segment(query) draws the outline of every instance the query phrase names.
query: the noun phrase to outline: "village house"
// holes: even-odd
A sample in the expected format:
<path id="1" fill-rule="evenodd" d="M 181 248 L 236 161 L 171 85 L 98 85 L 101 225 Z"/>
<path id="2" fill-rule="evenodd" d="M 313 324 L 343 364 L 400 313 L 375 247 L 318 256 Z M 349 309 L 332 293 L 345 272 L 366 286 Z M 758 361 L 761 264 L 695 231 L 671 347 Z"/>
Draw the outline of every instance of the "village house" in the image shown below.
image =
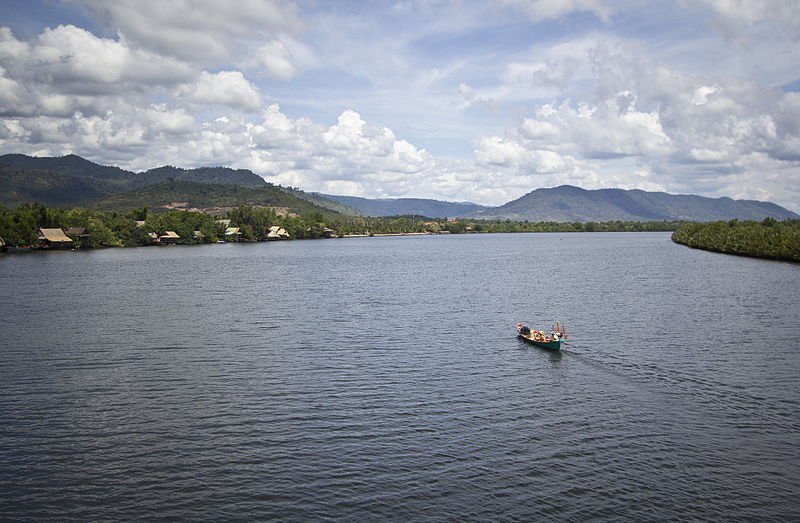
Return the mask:
<path id="1" fill-rule="evenodd" d="M 67 236 L 65 234 L 63 230 L 59 228 L 40 228 L 38 239 L 40 244 L 40 248 L 46 249 L 71 247 L 73 244 L 73 240 Z"/>
<path id="2" fill-rule="evenodd" d="M 224 234 L 226 241 L 237 242 L 239 241 L 240 232 L 240 228 L 236 227 L 227 227 Z M 230 220 L 227 221 L 230 222 Z"/>
<path id="3" fill-rule="evenodd" d="M 173 231 L 165 231 L 165 233 L 158 238 L 161 245 L 175 245 L 180 238 L 178 234 Z"/>
<path id="4" fill-rule="evenodd" d="M 80 227 L 71 227 L 66 230 L 66 235 L 72 238 L 74 237 L 80 245 L 82 247 L 87 247 L 90 236 L 87 232 L 86 228 Z"/>
<path id="5" fill-rule="evenodd" d="M 267 240 L 280 240 L 289 239 L 290 235 L 286 230 L 277 226 L 270 227 L 270 231 L 267 236 Z"/>

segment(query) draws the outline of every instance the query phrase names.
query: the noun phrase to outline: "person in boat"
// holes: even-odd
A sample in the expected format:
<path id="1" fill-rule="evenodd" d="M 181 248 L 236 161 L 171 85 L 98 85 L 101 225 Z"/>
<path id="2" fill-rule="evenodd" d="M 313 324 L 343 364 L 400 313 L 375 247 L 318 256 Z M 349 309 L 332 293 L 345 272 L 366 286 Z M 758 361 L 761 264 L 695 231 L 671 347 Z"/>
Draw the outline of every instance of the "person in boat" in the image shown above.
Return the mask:
<path id="1" fill-rule="evenodd" d="M 518 322 L 517 328 L 519 333 L 524 336 L 530 336 L 532 330 L 528 327 L 519 323 Z"/>

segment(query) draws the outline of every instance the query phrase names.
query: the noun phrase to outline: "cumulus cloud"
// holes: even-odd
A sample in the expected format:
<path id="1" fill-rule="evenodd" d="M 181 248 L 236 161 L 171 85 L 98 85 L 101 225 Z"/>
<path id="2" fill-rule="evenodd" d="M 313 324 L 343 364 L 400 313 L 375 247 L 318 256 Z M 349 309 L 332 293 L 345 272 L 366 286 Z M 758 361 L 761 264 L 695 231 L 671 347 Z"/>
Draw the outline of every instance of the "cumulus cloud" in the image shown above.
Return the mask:
<path id="1" fill-rule="evenodd" d="M 779 0 L 768 10 L 751 0 L 706 0 L 705 8 L 684 2 L 685 9 L 712 16 L 736 41 L 724 40 L 709 32 L 695 38 L 715 41 L 714 51 L 740 49 L 743 40 L 773 39 L 752 53 L 777 58 L 752 70 L 769 72 L 769 79 L 730 65 L 740 58 L 734 54 L 716 70 L 679 63 L 688 52 L 660 49 L 666 64 L 646 57 L 656 44 L 634 40 L 635 23 L 626 39 L 614 36 L 612 15 L 623 7 L 600 0 L 504 0 L 507 9 L 444 2 L 398 3 L 392 15 L 409 23 L 397 34 L 386 30 L 377 8 L 364 8 L 358 18 L 306 3 L 303 14 L 316 31 L 304 32 L 298 7 L 282 0 L 244 0 L 234 8 L 215 2 L 70 0 L 88 7 L 108 29 L 103 38 L 70 24 L 45 29 L 37 36 L 22 41 L 7 28 L 0 28 L 0 146 L 4 151 L 54 155 L 70 153 L 136 170 L 167 164 L 187 166 L 220 165 L 248 168 L 274 182 L 311 190 L 367 196 L 426 197 L 500 204 L 538 187 L 568 183 L 588 188 L 609 186 L 768 199 L 795 207 L 800 195 L 800 95 L 774 86 L 795 84 L 797 68 L 791 44 L 797 40 L 798 16 Z M 590 33 L 537 35 L 512 49 L 499 40 L 494 49 L 462 37 L 479 27 L 518 27 L 523 11 L 533 22 L 593 14 Z M 460 153 L 472 137 L 473 159 L 444 159 L 430 154 L 438 142 Z M 309 109 L 319 120 L 295 116 Z M 643 15 L 638 3 L 630 20 Z M 285 114 L 272 97 L 291 109 Z M 679 44 L 695 50 L 696 41 Z"/>
<path id="2" fill-rule="evenodd" d="M 662 187 L 667 190 L 690 192 L 699 190 L 738 197 L 752 193 L 749 188 L 774 175 L 774 182 L 765 182 L 759 195 L 774 200 L 799 196 L 778 193 L 779 181 L 799 175 L 798 155 L 792 153 L 800 142 L 800 94 L 782 91 L 739 78 L 707 77 L 686 74 L 633 54 L 613 51 L 601 44 L 586 54 L 592 69 L 593 88 L 588 99 L 535 104 L 533 117 L 524 117 L 502 137 L 494 136 L 476 141 L 474 156 L 478 165 L 493 166 L 524 174 L 558 174 L 561 180 L 575 180 L 577 185 L 591 187 L 601 177 L 607 185 L 647 188 Z M 589 165 L 584 160 L 611 161 L 630 159 L 638 166 L 624 174 L 613 169 L 613 163 Z"/>
<path id="3" fill-rule="evenodd" d="M 234 108 L 238 108 L 245 111 L 256 111 L 262 107 L 262 101 L 258 90 L 253 84 L 246 80 L 242 73 L 238 71 L 224 71 L 214 74 L 203 71 L 195 82 L 181 85 L 176 92 L 178 97 L 194 103 L 205 105 L 214 105 L 219 104 Z"/>
<path id="4" fill-rule="evenodd" d="M 276 39 L 267 42 L 260 46 L 255 52 L 250 62 L 261 68 L 270 76 L 284 81 L 289 80 L 297 74 L 297 70 L 292 61 L 292 53 L 282 39 Z"/>
<path id="5" fill-rule="evenodd" d="M 214 0 L 195 0 L 191 2 L 180 0 L 116 0 L 112 2 L 101 0 L 70 0 L 90 8 L 101 19 L 116 30 L 124 41 L 162 55 L 205 66 L 213 66 L 230 63 L 242 63 L 246 52 L 253 42 L 263 42 L 258 54 L 268 73 L 284 79 L 293 75 L 288 53 L 276 38 L 282 34 L 298 34 L 303 26 L 294 3 L 277 0 L 238 0 L 234 6 Z"/>
<path id="6" fill-rule="evenodd" d="M 49 28 L 30 42 L 23 42 L 14 37 L 9 28 L 0 28 L 0 81 L 6 89 L 4 95 L 0 95 L 0 114 L 22 116 L 67 116 L 76 111 L 91 114 L 102 113 L 117 104 L 116 98 L 123 96 L 139 96 L 153 88 L 173 86 L 192 77 L 194 73 L 183 63 L 142 50 L 131 50 L 120 42 L 95 36 L 83 29 L 68 25 Z"/>

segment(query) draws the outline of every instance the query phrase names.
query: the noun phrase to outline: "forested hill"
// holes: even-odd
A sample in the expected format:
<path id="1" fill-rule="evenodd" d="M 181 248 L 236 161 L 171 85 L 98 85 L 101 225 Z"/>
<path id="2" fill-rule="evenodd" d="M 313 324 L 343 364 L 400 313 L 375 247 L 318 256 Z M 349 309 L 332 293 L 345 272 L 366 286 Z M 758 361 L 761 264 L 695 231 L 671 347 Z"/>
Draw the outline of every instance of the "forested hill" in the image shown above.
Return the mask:
<path id="1" fill-rule="evenodd" d="M 236 170 L 224 167 L 204 167 L 192 169 L 186 169 L 170 166 L 163 166 L 134 175 L 133 186 L 141 187 L 168 180 L 185 181 L 216 184 L 231 184 L 243 187 L 256 188 L 272 185 L 267 182 L 261 177 L 249 170 L 241 169 Z"/>
<path id="2" fill-rule="evenodd" d="M 388 198 L 374 199 L 346 196 L 322 195 L 329 199 L 337 201 L 346 206 L 357 210 L 366 215 L 382 217 L 386 216 L 419 215 L 433 218 L 438 217 L 454 217 L 477 211 L 486 207 L 471 203 L 448 202 L 430 199 L 404 198 L 392 199 Z"/>
<path id="3" fill-rule="evenodd" d="M 50 171 L 62 174 L 80 177 L 107 180 L 129 181 L 136 174 L 117 167 L 100 165 L 73 154 L 60 157 L 35 157 L 19 154 L 5 154 L 0 157 L 0 165 L 11 166 L 26 169 L 45 171 Z"/>
<path id="4" fill-rule="evenodd" d="M 122 181 L 111 179 L 101 179 L 89 177 L 78 176 L 45 170 L 31 169 L 4 165 L 0 165 L 0 204 L 13 207 L 23 203 L 32 202 L 39 202 L 51 206 L 63 206 L 89 199 L 100 198 L 126 189 L 127 185 Z"/>
<path id="5" fill-rule="evenodd" d="M 492 220 L 500 219 L 565 222 L 611 221 L 615 220 L 632 221 L 671 220 L 698 221 L 702 222 L 718 220 L 762 220 L 768 217 L 779 220 L 800 218 L 797 214 L 773 203 L 748 200 L 735 200 L 728 198 L 710 198 L 693 195 L 674 195 L 661 192 L 647 192 L 639 190 L 607 189 L 591 190 L 565 185 L 560 187 L 535 190 L 518 199 L 499 207 L 485 208 L 462 216 L 466 217 Z"/>
<path id="6" fill-rule="evenodd" d="M 139 189 L 141 194 L 127 193 L 124 198 L 106 200 L 108 204 L 134 201 L 155 207 L 157 202 L 145 202 L 146 198 L 164 199 L 151 190 L 141 191 L 155 184 L 171 181 L 235 186 L 244 189 L 270 189 L 269 194 L 284 193 L 292 197 L 335 212 L 352 215 L 389 216 L 414 215 L 435 218 L 458 218 L 496 220 L 568 222 L 639 221 L 701 221 L 729 220 L 798 219 L 800 215 L 772 203 L 749 200 L 740 200 L 617 189 L 586 190 L 566 185 L 554 188 L 534 190 L 522 197 L 498 207 L 485 207 L 470 203 L 459 203 L 417 198 L 375 199 L 323 195 L 272 185 L 250 170 L 221 167 L 204 167 L 192 169 L 165 166 L 137 173 L 110 166 L 99 165 L 75 155 L 36 158 L 19 154 L 0 155 L 0 204 L 13 207 L 28 202 L 37 201 L 51 206 L 70 207 L 88 200 L 99 201 L 106 197 Z M 229 196 L 219 197 L 233 205 L 257 205 L 248 193 L 227 190 Z M 173 191 L 174 202 L 189 200 Z M 246 198 L 237 202 L 233 196 L 237 195 Z"/>
<path id="7" fill-rule="evenodd" d="M 100 199 L 82 202 L 81 206 L 92 210 L 105 211 L 127 211 L 147 206 L 153 208 L 169 206 L 180 202 L 180 208 L 237 207 L 241 205 L 273 207 L 288 207 L 290 212 L 299 213 L 310 211 L 319 212 L 324 215 L 332 212 L 329 210 L 288 193 L 280 188 L 270 185 L 257 188 L 250 188 L 229 184 L 225 185 L 173 180 L 169 180 L 122 193 L 116 194 Z"/>
<path id="8" fill-rule="evenodd" d="M 249 188 L 273 187 L 259 176 L 248 170 L 238 170 L 222 167 L 205 167 L 194 169 L 185 169 L 169 166 L 160 167 L 140 173 L 125 170 L 115 167 L 99 165 L 75 155 L 59 157 L 34 157 L 18 154 L 0 155 L 0 204 L 14 206 L 27 202 L 35 201 L 54 206 L 71 206 L 87 200 L 93 200 L 170 180 L 239 186 Z"/>

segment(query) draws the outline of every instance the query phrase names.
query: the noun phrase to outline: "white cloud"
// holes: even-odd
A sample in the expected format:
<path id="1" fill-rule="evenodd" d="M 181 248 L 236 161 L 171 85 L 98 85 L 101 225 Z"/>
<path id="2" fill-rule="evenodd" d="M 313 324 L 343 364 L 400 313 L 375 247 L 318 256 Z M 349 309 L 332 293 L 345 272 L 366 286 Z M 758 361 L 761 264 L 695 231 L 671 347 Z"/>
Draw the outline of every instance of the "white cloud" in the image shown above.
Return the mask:
<path id="1" fill-rule="evenodd" d="M 557 174 L 559 181 L 571 179 L 578 185 L 589 188 L 598 183 L 608 186 L 636 187 L 648 190 L 657 187 L 671 191 L 735 195 L 750 194 L 767 171 L 775 176 L 774 186 L 800 173 L 800 155 L 796 154 L 800 134 L 800 94 L 782 91 L 739 78 L 693 76 L 649 61 L 633 52 L 612 51 L 602 43 L 587 54 L 593 70 L 591 98 L 534 105 L 534 117 L 524 117 L 502 137 L 495 136 L 476 140 L 474 156 L 478 165 L 502 169 L 522 175 Z M 774 201 L 797 201 L 799 188 L 782 194 L 764 189 Z M 617 169 L 618 160 L 630 158 L 638 168 Z M 463 90 L 474 98 L 475 92 Z M 584 160 L 600 162 L 589 165 Z"/>
<path id="2" fill-rule="evenodd" d="M 243 0 L 234 9 L 222 2 L 169 0 L 73 0 L 94 12 L 106 38 L 67 24 L 47 29 L 24 41 L 0 27 L 0 146 L 4 151 L 49 154 L 71 153 L 137 170 L 167 164 L 187 166 L 224 165 L 249 168 L 275 182 L 316 190 L 371 196 L 417 196 L 501 204 L 540 186 L 570 183 L 588 188 L 611 186 L 719 195 L 765 197 L 797 209 L 800 193 L 800 95 L 777 86 L 794 86 L 800 72 L 795 49 L 800 26 L 790 2 L 706 0 L 705 4 L 683 3 L 685 10 L 659 6 L 654 15 L 638 3 L 591 0 L 504 0 L 488 4 L 439 1 L 399 2 L 391 9 L 356 4 L 302 3 L 303 9 L 282 0 Z M 694 25 L 666 28 L 660 26 L 665 13 L 685 22 L 694 13 L 704 17 Z M 730 39 L 702 29 L 709 17 Z M 462 160 L 430 154 L 437 148 Z M 614 34 L 624 20 L 625 36 Z"/>
<path id="3" fill-rule="evenodd" d="M 116 99 L 121 96 L 140 97 L 147 91 L 171 86 L 191 78 L 195 74 L 184 64 L 146 51 L 129 49 L 122 42 L 96 37 L 87 31 L 73 26 L 59 26 L 54 29 L 46 28 L 43 33 L 29 43 L 16 39 L 8 28 L 0 28 L 0 78 L 7 89 L 5 96 L 0 96 L 0 115 L 29 115 L 68 116 L 77 111 L 87 114 L 101 114 L 117 104 Z"/>
<path id="4" fill-rule="evenodd" d="M 283 34 L 298 34 L 303 28 L 295 3 L 278 0 L 238 0 L 234 5 L 214 0 L 195 0 L 188 2 L 181 0 L 117 0 L 110 2 L 103 0 L 70 0 L 89 7 L 100 19 L 104 20 L 120 34 L 123 40 L 159 54 L 206 66 L 234 63 L 241 63 L 250 42 L 265 42 L 260 51 L 261 61 L 269 63 L 268 72 L 274 72 L 275 65 L 288 58 L 284 49 L 272 44 L 277 36 Z M 284 64 L 279 67 L 285 78 L 286 70 Z"/>
<path id="5" fill-rule="evenodd" d="M 246 111 L 258 111 L 262 106 L 262 100 L 257 88 L 253 84 L 246 80 L 240 71 L 224 71 L 214 74 L 203 71 L 194 83 L 181 85 L 176 92 L 178 97 L 197 104 L 208 105 L 220 104 Z"/>
<path id="6" fill-rule="evenodd" d="M 297 70 L 292 62 L 292 55 L 286 44 L 281 39 L 276 39 L 268 42 L 259 47 L 254 54 L 252 62 L 261 68 L 270 76 L 281 80 L 288 81 L 297 74 Z"/>
<path id="7" fill-rule="evenodd" d="M 107 94 L 125 87 L 136 89 L 155 84 L 170 84 L 181 80 L 191 74 L 190 69 L 184 64 L 146 51 L 129 49 L 124 43 L 105 38 L 99 38 L 85 30 L 72 26 L 59 26 L 54 29 L 46 28 L 36 40 L 21 65 L 29 69 L 26 74 L 32 75 L 33 79 L 52 84 L 58 84 L 59 88 L 78 94 Z"/>

